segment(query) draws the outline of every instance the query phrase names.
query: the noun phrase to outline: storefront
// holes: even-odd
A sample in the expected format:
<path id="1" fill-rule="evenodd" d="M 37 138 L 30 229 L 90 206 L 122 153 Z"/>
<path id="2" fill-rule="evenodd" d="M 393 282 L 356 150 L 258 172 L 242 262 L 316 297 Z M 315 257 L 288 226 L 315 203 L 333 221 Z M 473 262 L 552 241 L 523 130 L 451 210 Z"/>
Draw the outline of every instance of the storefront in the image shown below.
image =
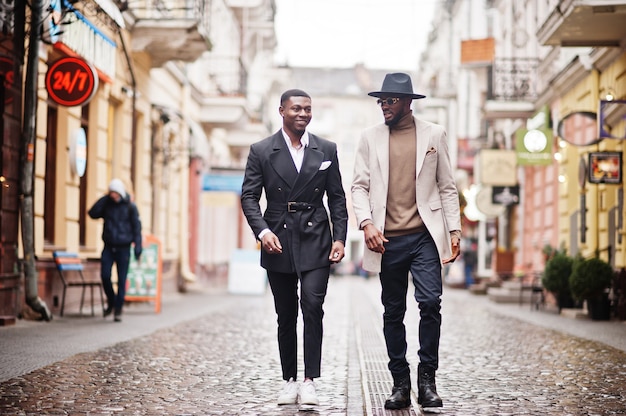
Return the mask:
<path id="1" fill-rule="evenodd" d="M 25 54 L 23 49 L 25 2 L 16 2 L 4 0 L 0 9 L 0 24 L 2 28 L 0 36 L 0 109 L 0 155 L 0 223 L 0 302 L 0 325 L 13 323 L 19 312 L 19 306 L 23 298 L 18 250 L 19 198 L 20 159 L 21 151 L 22 107 L 21 63 Z"/>

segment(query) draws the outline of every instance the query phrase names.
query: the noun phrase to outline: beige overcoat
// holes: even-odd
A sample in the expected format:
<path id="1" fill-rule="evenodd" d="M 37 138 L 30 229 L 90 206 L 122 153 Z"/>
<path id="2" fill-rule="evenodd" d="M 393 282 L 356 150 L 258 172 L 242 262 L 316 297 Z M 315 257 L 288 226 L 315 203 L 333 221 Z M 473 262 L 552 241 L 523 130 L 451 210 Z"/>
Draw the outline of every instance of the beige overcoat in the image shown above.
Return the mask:
<path id="1" fill-rule="evenodd" d="M 461 230 L 459 199 L 453 171 L 450 161 L 445 130 L 441 126 L 415 118 L 417 144 L 416 157 L 416 203 L 423 222 L 435 241 L 441 260 L 451 256 L 451 246 L 450 231 Z M 353 207 L 358 225 L 369 219 L 384 233 L 389 176 L 389 128 L 384 123 L 363 130 L 356 152 L 353 179 L 351 190 Z M 371 272 L 380 272 L 382 255 L 364 247 L 363 268 Z"/>

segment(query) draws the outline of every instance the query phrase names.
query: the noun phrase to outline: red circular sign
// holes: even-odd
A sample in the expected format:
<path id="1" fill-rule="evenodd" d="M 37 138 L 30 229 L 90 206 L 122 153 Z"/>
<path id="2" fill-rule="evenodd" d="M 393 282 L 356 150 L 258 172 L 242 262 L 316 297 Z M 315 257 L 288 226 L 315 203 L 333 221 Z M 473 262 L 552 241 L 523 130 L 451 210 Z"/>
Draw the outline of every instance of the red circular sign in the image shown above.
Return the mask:
<path id="1" fill-rule="evenodd" d="M 14 64 L 14 60 L 11 58 L 0 54 L 0 73 L 4 78 L 4 85 L 7 90 L 9 90 L 13 88 L 15 77 Z M 5 104 L 10 104 L 13 100 L 13 93 L 9 92 L 5 99 Z"/>
<path id="2" fill-rule="evenodd" d="M 48 69 L 45 80 L 46 88 L 51 99 L 58 104 L 65 106 L 76 106 L 83 105 L 90 101 L 97 89 L 98 79 L 96 72 L 92 66 L 87 62 L 79 58 L 73 57 L 64 57 L 53 63 Z"/>

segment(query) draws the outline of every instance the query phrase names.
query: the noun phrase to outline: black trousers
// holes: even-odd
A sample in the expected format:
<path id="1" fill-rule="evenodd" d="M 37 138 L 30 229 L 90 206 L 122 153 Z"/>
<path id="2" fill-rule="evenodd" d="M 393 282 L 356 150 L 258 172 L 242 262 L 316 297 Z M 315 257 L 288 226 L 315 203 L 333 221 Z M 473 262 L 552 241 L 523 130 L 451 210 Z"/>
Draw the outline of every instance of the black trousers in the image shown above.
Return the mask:
<path id="1" fill-rule="evenodd" d="M 300 280 L 296 273 L 281 273 L 268 271 L 268 279 L 273 294 L 278 326 L 278 341 L 283 380 L 288 380 L 292 377 L 297 380 L 297 323 L 299 304 L 302 310 L 304 332 L 303 336 L 304 354 L 304 376 L 310 378 L 320 377 L 322 339 L 323 333 L 322 319 L 324 314 L 323 303 L 326 295 L 329 277 L 330 266 L 302 272 Z M 298 294 L 298 282 L 300 282 L 300 298 Z"/>
<path id="2" fill-rule="evenodd" d="M 404 321 L 405 314 L 409 275 L 411 276 L 414 287 L 414 297 L 418 304 L 420 315 L 418 334 L 420 347 L 418 353 L 420 364 L 424 367 L 435 371 L 438 367 L 438 357 L 441 323 L 442 268 L 435 243 L 428 231 L 414 234 L 388 238 L 389 242 L 385 244 L 385 252 L 382 258 L 382 269 L 380 275 L 382 290 L 381 299 L 384 306 L 384 333 L 389 359 L 388 367 L 394 378 L 401 378 L 409 374 L 409 365 L 406 359 L 407 345 Z"/>
<path id="3" fill-rule="evenodd" d="M 126 284 L 130 261 L 130 245 L 120 246 L 115 246 L 105 245 L 102 252 L 101 259 L 101 279 L 103 284 L 103 288 L 107 298 L 107 303 L 114 306 L 116 314 L 121 313 L 124 305 L 125 299 Z M 117 269 L 117 293 L 114 291 L 111 278 L 112 276 L 112 267 L 115 262 Z"/>

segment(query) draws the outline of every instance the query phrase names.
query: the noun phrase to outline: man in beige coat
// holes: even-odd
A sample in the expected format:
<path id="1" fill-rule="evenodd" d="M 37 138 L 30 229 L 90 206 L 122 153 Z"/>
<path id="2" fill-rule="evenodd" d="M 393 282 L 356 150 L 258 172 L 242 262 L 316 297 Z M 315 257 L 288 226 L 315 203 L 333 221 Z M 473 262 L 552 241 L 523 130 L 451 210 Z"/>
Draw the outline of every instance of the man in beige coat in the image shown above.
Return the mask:
<path id="1" fill-rule="evenodd" d="M 386 401 L 385 409 L 402 409 L 410 406 L 410 369 L 406 357 L 406 330 L 404 324 L 409 272 L 415 287 L 414 296 L 420 308 L 418 386 L 418 403 L 425 407 L 442 407 L 442 401 L 436 392 L 435 373 L 438 367 L 438 354 L 441 322 L 442 264 L 451 263 L 460 255 L 460 238 L 461 230 L 459 198 L 449 157 L 445 130 L 440 126 L 414 118 L 411 108 L 412 100 L 425 97 L 414 93 L 410 77 L 402 73 L 386 74 L 381 91 L 371 92 L 369 96 L 378 97 L 385 122 L 364 130 L 357 148 L 352 187 L 352 200 L 357 222 L 364 233 L 366 249 L 363 258 L 363 269 L 379 273 L 384 307 L 384 332 L 389 358 L 388 367 L 394 379 L 392 394 Z"/>

